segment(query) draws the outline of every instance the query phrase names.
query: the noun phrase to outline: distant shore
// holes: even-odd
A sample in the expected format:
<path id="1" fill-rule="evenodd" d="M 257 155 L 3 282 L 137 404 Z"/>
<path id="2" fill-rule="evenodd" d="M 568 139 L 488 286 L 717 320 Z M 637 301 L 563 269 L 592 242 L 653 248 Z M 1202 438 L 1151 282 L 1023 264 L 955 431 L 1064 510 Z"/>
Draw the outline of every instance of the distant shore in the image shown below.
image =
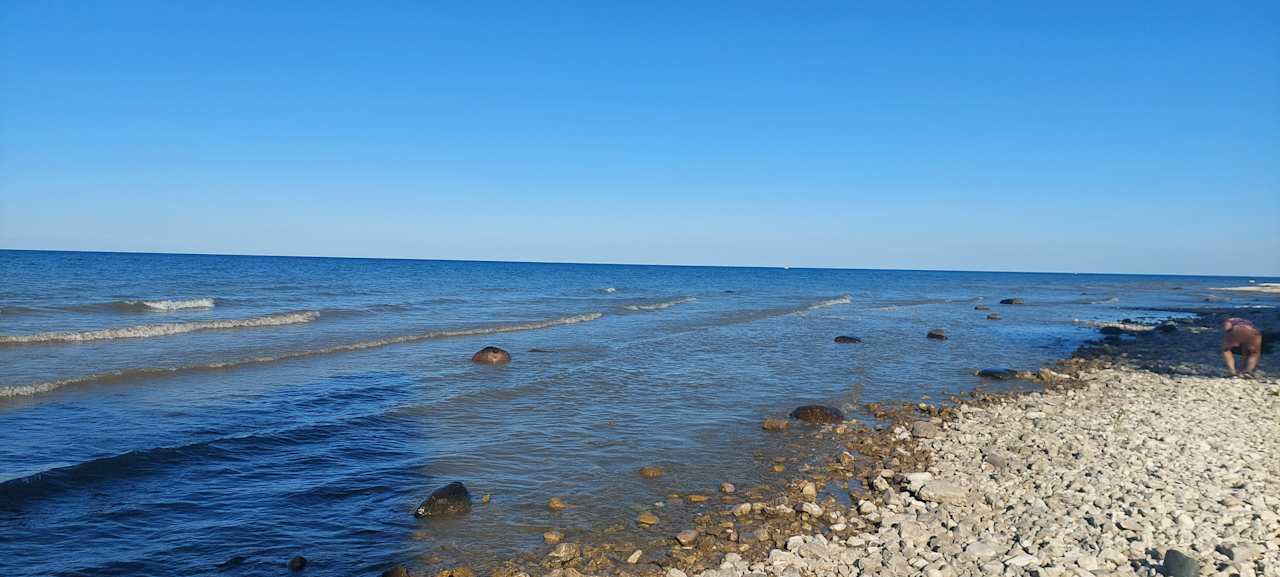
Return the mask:
<path id="1" fill-rule="evenodd" d="M 1217 323 L 1240 310 L 1202 311 L 1193 319 L 1179 319 L 1160 332 L 1136 324 L 1081 347 L 1076 355 L 1032 376 L 1044 390 L 1030 393 L 975 393 L 936 405 L 868 407 L 881 424 L 870 428 L 857 420 L 816 428 L 793 424 L 785 434 L 797 454 L 775 460 L 784 484 L 700 495 L 670 495 L 671 501 L 712 500 L 720 505 L 685 526 L 663 526 L 660 536 L 616 526 L 594 535 L 549 534 L 546 552 L 509 561 L 491 572 L 495 577 L 609 575 L 728 577 L 880 574 L 885 575 L 1184 575 L 1192 563 L 1204 574 L 1277 575 L 1280 568 L 1280 497 L 1280 399 L 1279 356 L 1268 352 L 1253 379 L 1226 378 L 1217 347 Z M 1280 311 L 1258 308 L 1247 313 L 1266 332 L 1280 328 Z M 437 572 L 443 577 L 466 577 L 471 568 L 451 566 Z"/>

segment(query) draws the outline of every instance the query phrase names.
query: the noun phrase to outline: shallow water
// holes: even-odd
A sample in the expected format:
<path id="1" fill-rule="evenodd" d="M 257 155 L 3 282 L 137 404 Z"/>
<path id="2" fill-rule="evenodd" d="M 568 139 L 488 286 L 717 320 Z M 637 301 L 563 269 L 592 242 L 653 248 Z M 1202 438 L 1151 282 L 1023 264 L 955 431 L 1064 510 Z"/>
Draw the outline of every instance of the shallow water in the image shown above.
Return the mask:
<path id="1" fill-rule="evenodd" d="M 747 456 L 770 448 L 758 421 L 815 401 L 855 410 L 864 403 L 937 397 L 977 386 L 974 369 L 997 365 L 1028 369 L 1067 355 L 1096 332 L 1073 321 L 1152 317 L 1165 307 L 1274 305 L 1275 295 L 1214 292 L 1209 287 L 1245 285 L 1247 278 L 627 266 L 0 251 L 0 575 L 275 574 L 294 553 L 309 558 L 308 575 L 374 574 L 393 563 L 413 564 L 430 554 L 475 563 L 542 548 L 540 533 L 549 528 L 586 528 L 625 519 L 668 492 L 712 491 L 719 482 L 754 483 L 760 468 Z M 411 512 L 433 489 L 455 479 L 493 500 L 459 521 L 419 521 Z M 486 344 L 504 347 L 515 357 L 507 367 L 475 366 L 468 357 Z M 639 478 L 634 469 L 660 463 L 670 472 L 657 482 Z M 554 495 L 579 506 L 553 515 L 544 505 Z M 863 344 L 835 345 L 840 333 L 861 337 Z M 946 329 L 948 341 L 924 339 L 931 328 Z M 222 572 L 216 566 L 237 555 L 248 560 Z M 978 304 L 987 304 L 1004 319 L 990 322 Z M 1025 306 L 996 305 L 1011 295 L 1025 299 Z"/>

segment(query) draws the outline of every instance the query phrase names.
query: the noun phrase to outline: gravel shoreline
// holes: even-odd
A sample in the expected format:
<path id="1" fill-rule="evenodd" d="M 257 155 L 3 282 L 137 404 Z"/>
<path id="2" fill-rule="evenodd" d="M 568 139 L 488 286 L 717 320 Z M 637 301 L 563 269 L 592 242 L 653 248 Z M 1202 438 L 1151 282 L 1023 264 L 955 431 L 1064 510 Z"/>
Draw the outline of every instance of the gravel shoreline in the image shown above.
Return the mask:
<path id="1" fill-rule="evenodd" d="M 846 534 L 797 535 L 754 564 L 729 554 L 719 568 L 698 573 L 699 577 L 840 575 L 947 576 L 989 575 L 1086 576 L 1109 575 L 1280 575 L 1280 379 L 1263 376 L 1252 380 L 1169 372 L 1221 373 L 1204 359 L 1216 355 L 1214 327 L 1221 314 L 1205 314 L 1161 342 L 1127 348 L 1123 342 L 1102 343 L 1083 352 L 1095 361 L 1074 360 L 1075 373 L 1056 390 L 1011 396 L 983 407 L 963 404 L 949 419 L 933 418 L 937 432 L 916 441 L 932 458 L 928 468 L 917 471 L 881 471 L 876 491 L 858 504 L 863 529 Z M 1192 359 L 1173 358 L 1190 347 L 1199 347 Z M 1133 365 L 1174 367 L 1164 374 Z M 1275 326 L 1275 312 L 1264 312 L 1266 326 Z M 1110 356 L 1123 348 L 1131 354 Z"/>
<path id="2" fill-rule="evenodd" d="M 624 575 L 680 577 L 789 577 L 866 575 L 948 577 L 991 575 L 1063 576 L 1142 575 L 1280 576 L 1280 380 L 1261 372 L 1253 379 L 1225 378 L 1217 346 L 1221 319 L 1238 311 L 1197 311 L 1198 317 L 1162 323 L 1162 331 L 1134 325 L 1081 348 L 1077 355 L 1033 376 L 1045 389 L 1030 393 L 974 394 L 949 406 L 867 407 L 889 425 L 872 430 L 856 421 L 815 429 L 797 428 L 781 433 L 814 446 L 847 448 L 803 470 L 783 491 L 750 490 L 721 496 L 719 507 L 698 518 L 692 527 L 671 527 L 665 540 L 557 541 L 543 558 L 500 566 L 493 577 Z M 1280 312 L 1260 309 L 1249 314 L 1264 330 L 1280 327 Z M 470 577 L 468 569 L 440 571 L 443 577 Z M 1276 366 L 1280 355 L 1267 353 L 1260 369 Z M 834 498 L 832 488 L 852 494 L 852 502 Z"/>

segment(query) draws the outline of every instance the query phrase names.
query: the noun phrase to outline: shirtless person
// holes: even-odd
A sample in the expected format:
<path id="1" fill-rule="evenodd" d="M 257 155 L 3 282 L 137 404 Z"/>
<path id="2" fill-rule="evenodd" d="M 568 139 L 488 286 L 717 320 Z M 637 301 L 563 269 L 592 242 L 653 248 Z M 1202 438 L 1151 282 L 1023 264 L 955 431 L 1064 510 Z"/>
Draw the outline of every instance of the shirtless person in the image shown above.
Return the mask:
<path id="1" fill-rule="evenodd" d="M 1241 318 L 1230 318 L 1223 322 L 1224 336 L 1222 347 L 1222 354 L 1230 374 L 1237 376 L 1246 376 L 1252 374 L 1258 363 L 1262 346 L 1262 336 L 1260 332 L 1249 320 Z M 1245 369 L 1240 372 L 1236 371 L 1233 348 L 1240 347 L 1240 352 L 1245 362 Z"/>

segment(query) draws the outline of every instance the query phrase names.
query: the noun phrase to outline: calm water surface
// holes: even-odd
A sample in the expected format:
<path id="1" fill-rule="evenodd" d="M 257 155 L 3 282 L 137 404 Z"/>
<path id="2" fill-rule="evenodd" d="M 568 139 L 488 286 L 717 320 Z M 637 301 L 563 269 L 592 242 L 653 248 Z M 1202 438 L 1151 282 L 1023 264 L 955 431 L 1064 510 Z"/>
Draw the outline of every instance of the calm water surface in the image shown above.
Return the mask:
<path id="1" fill-rule="evenodd" d="M 1074 321 L 1158 316 L 1161 307 L 1273 305 L 1276 298 L 1209 290 L 1249 282 L 1239 278 L 632 266 L 0 251 L 0 575 L 280 575 L 284 560 L 301 553 L 311 561 L 307 575 L 359 575 L 435 555 L 472 562 L 541 549 L 541 532 L 551 527 L 589 528 L 626 518 L 668 492 L 712 491 L 720 481 L 755 482 L 760 467 L 744 456 L 768 447 L 757 423 L 811 401 L 855 408 L 867 402 L 917 399 L 973 389 L 975 368 L 1000 365 L 1028 369 L 1067 355 L 1095 332 Z M 411 512 L 430 491 L 454 479 L 493 499 L 461 521 L 419 521 Z M 511 350 L 515 361 L 502 367 L 472 365 L 469 355 L 488 344 Z M 658 482 L 640 479 L 636 467 L 661 463 L 671 472 Z M 552 495 L 585 505 L 552 515 L 544 505 Z M 863 338 L 861 345 L 833 344 L 841 333 Z M 950 340 L 925 340 L 931 328 L 944 328 Z M 219 563 L 245 555 L 244 565 L 220 571 Z M 1004 320 L 988 321 L 979 304 L 989 304 Z M 995 304 L 1011 295 L 1026 299 L 1022 307 Z"/>

